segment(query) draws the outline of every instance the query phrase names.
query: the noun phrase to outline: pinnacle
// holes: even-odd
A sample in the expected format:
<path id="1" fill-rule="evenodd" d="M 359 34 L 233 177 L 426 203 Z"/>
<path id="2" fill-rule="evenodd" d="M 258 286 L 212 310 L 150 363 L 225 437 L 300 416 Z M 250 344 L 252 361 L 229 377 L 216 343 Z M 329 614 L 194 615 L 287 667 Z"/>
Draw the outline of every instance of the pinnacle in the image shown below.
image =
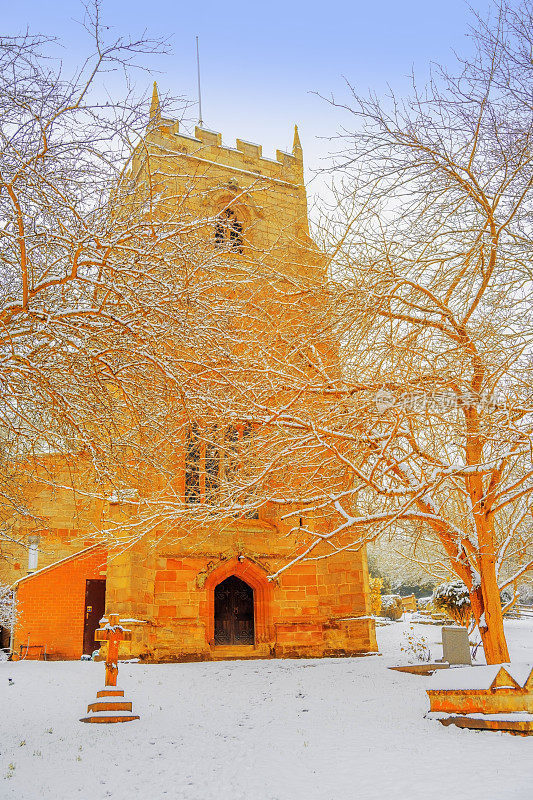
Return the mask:
<path id="1" fill-rule="evenodd" d="M 302 148 L 301 144 L 297 125 L 295 125 L 294 128 L 293 151 L 293 155 L 302 155 Z"/>
<path id="2" fill-rule="evenodd" d="M 158 91 L 157 84 L 154 80 L 153 87 L 152 98 L 151 102 L 150 111 L 150 119 L 153 119 L 155 117 L 160 117 L 161 112 L 159 96 Z"/>

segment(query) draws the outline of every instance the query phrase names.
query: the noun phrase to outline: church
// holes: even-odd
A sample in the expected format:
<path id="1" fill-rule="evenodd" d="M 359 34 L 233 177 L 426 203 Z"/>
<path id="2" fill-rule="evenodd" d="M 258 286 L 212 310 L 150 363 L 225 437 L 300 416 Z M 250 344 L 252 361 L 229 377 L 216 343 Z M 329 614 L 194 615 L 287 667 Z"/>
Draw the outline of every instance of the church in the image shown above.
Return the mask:
<path id="1" fill-rule="evenodd" d="M 148 533 L 126 548 L 112 547 L 91 535 L 101 519 L 129 515 L 129 499 L 114 496 L 84 512 L 83 501 L 62 488 L 44 485 L 34 490 L 32 503 L 46 524 L 41 530 L 28 532 L 22 556 L 15 551 L 2 579 L 16 589 L 17 613 L 11 641 L 14 658 L 78 659 L 98 648 L 94 635 L 102 617 L 115 612 L 132 632 L 132 640 L 123 645 L 121 656 L 151 662 L 190 661 L 247 658 L 343 657 L 376 652 L 374 620 L 370 615 L 366 551 L 341 550 L 327 558 L 299 562 L 280 572 L 294 557 L 294 542 L 287 536 L 288 524 L 275 502 L 264 503 L 256 513 L 175 538 L 158 538 Z M 170 195 L 189 205 L 192 214 L 217 221 L 211 231 L 212 247 L 225 249 L 231 259 L 262 257 L 266 254 L 289 271 L 304 267 L 312 273 L 324 274 L 324 258 L 310 240 L 302 149 L 296 128 L 292 152 L 277 151 L 275 160 L 263 156 L 261 146 L 237 138 L 235 147 L 225 146 L 219 133 L 197 126 L 193 136 L 182 133 L 179 122 L 162 117 L 155 85 L 146 137 L 135 151 L 129 177 L 136 186 L 150 186 L 155 197 Z M 187 468 L 187 443 L 175 458 L 182 461 L 180 490 L 185 502 L 200 502 L 209 476 L 206 453 L 200 454 L 195 472 Z M 64 467 L 59 463 L 53 467 L 59 474 Z"/>

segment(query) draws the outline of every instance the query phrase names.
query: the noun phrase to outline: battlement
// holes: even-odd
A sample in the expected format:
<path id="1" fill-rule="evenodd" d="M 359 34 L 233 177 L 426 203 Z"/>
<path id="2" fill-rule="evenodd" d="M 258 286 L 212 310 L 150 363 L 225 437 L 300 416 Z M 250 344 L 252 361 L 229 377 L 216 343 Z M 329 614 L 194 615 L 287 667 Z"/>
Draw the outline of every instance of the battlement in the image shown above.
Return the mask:
<path id="1" fill-rule="evenodd" d="M 223 144 L 221 133 L 196 125 L 193 136 L 181 132 L 179 121 L 164 118 L 161 116 L 157 86 L 154 85 L 147 139 L 157 146 L 182 156 L 187 156 L 199 161 L 205 161 L 233 170 L 250 173 L 271 179 L 299 185 L 303 183 L 303 154 L 297 127 L 295 126 L 292 153 L 277 149 L 275 159 L 264 157 L 261 145 L 238 138 L 234 148 Z"/>

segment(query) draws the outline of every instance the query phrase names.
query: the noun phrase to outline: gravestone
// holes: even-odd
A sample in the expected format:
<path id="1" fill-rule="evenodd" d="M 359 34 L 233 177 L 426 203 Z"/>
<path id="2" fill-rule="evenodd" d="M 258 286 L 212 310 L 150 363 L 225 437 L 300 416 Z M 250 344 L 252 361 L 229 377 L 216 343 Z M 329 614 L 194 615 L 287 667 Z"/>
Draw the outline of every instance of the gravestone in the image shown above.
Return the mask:
<path id="1" fill-rule="evenodd" d="M 442 629 L 443 661 L 447 662 L 451 665 L 472 665 L 471 654 L 467 629 L 465 627 L 453 626 L 444 626 Z"/>

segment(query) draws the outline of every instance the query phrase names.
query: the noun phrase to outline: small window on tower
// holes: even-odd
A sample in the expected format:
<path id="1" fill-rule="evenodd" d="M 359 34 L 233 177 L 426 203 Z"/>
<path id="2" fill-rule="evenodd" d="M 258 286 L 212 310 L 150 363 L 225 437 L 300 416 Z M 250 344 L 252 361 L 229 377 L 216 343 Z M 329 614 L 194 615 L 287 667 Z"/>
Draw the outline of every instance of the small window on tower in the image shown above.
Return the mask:
<path id="1" fill-rule="evenodd" d="M 243 225 L 238 220 L 232 209 L 227 209 L 218 216 L 215 226 L 215 247 L 228 250 L 239 253 L 243 253 Z"/>

